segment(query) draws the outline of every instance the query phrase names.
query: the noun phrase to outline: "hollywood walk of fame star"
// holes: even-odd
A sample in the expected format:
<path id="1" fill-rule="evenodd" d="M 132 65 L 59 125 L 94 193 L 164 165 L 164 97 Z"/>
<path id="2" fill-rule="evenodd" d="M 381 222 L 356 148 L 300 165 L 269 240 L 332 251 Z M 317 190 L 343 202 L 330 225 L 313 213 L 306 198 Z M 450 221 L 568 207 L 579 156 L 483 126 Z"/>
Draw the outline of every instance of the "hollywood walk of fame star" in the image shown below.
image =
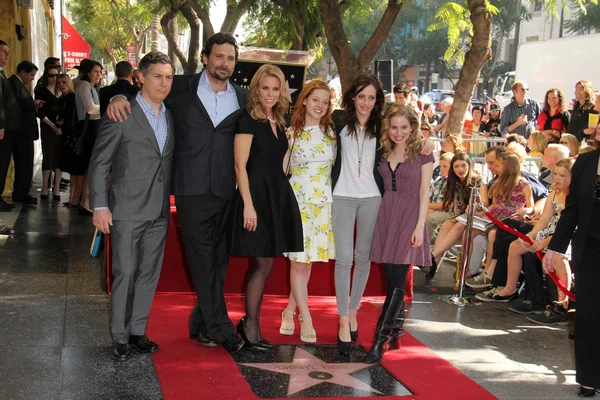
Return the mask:
<path id="1" fill-rule="evenodd" d="M 289 85 L 289 81 L 287 79 L 286 81 L 286 87 L 288 94 L 288 99 L 291 104 L 292 102 L 292 100 L 291 95 L 299 89 L 291 89 Z"/>
<path id="2" fill-rule="evenodd" d="M 243 80 L 245 84 L 248 80 L 248 78 L 245 78 Z"/>
<path id="3" fill-rule="evenodd" d="M 290 79 L 294 79 L 295 77 L 294 73 L 293 75 L 292 73 L 290 76 Z"/>
<path id="4" fill-rule="evenodd" d="M 352 373 L 372 366 L 364 363 L 328 363 L 322 360 L 297 346 L 291 363 L 240 363 L 240 365 L 256 368 L 289 375 L 289 382 L 287 395 L 289 396 L 316 385 L 326 382 L 349 387 L 378 394 L 384 394 L 367 384 L 351 376 Z"/>

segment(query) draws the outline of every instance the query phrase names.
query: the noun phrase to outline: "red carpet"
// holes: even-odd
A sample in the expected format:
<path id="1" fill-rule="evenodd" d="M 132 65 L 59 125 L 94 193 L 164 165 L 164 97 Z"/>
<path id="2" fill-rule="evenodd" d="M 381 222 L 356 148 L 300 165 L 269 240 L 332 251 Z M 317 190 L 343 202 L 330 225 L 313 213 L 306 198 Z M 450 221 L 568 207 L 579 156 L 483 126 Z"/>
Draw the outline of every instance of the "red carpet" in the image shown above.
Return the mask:
<path id="1" fill-rule="evenodd" d="M 195 300 L 193 296 L 181 294 L 170 294 L 162 293 L 155 296 L 147 330 L 148 336 L 160 344 L 161 351 L 153 355 L 154 364 L 165 400 L 219 399 L 224 400 L 257 399 L 237 367 L 234 361 L 221 346 L 210 348 L 201 346 L 188 339 L 188 317 Z M 415 395 L 398 397 L 377 396 L 386 399 L 398 398 L 407 399 L 455 399 L 476 398 L 480 400 L 495 399 L 495 397 L 409 334 L 404 335 L 401 350 L 386 353 L 381 365 Z M 318 334 L 318 344 L 336 344 L 337 315 L 334 297 L 310 297 L 310 303 L 314 326 Z M 298 332 L 293 336 L 283 336 L 278 333 L 281 312 L 288 299 L 278 296 L 265 296 L 261 313 L 261 328 L 266 339 L 272 343 L 300 343 Z M 359 314 L 360 337 L 359 342 L 366 350 L 370 347 L 375 324 L 380 312 L 372 303 L 364 301 Z M 229 315 L 235 323 L 243 316 L 243 295 L 227 295 Z"/>

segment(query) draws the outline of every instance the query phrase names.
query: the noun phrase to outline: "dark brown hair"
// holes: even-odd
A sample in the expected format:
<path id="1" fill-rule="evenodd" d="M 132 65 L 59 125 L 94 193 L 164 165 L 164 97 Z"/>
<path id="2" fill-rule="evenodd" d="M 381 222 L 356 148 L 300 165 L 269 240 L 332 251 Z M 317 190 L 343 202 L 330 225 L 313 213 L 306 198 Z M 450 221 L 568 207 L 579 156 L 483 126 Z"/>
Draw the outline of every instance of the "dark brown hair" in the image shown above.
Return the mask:
<path id="1" fill-rule="evenodd" d="M 347 127 L 349 134 L 353 137 L 357 136 L 356 126 L 357 122 L 355 103 L 353 99 L 356 95 L 369 86 L 373 86 L 376 91 L 376 97 L 375 104 L 365 127 L 365 135 L 372 137 L 380 137 L 382 116 L 385 104 L 385 99 L 382 84 L 377 76 L 370 74 L 363 74 L 358 76 L 348 90 L 342 95 L 342 106 L 345 110 L 344 123 Z"/>

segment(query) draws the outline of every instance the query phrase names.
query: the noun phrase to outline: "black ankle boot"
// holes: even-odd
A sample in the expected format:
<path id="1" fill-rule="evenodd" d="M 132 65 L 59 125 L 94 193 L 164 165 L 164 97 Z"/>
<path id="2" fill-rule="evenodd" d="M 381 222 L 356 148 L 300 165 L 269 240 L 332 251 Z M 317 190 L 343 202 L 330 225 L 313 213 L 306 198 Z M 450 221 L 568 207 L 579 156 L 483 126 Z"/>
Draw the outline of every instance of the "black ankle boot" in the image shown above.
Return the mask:
<path id="1" fill-rule="evenodd" d="M 433 253 L 431 256 L 431 260 L 432 264 L 430 268 L 430 272 L 426 273 L 425 279 L 427 283 L 428 282 L 432 280 L 434 278 L 438 268 L 438 266 L 434 256 L 433 257 Z"/>
<path id="2" fill-rule="evenodd" d="M 393 328 L 404 305 L 404 290 L 395 287 L 387 309 L 382 310 L 382 315 L 379 320 L 376 329 L 373 344 L 366 357 L 365 362 L 369 364 L 380 362 L 384 352 L 384 347 L 390 338 Z"/>
<path id="3" fill-rule="evenodd" d="M 391 335 L 390 339 L 388 343 L 388 350 L 396 350 L 400 348 L 401 344 L 401 337 L 403 337 L 404 331 L 403 326 L 405 319 L 406 312 L 403 303 L 399 314 L 392 329 Z"/>

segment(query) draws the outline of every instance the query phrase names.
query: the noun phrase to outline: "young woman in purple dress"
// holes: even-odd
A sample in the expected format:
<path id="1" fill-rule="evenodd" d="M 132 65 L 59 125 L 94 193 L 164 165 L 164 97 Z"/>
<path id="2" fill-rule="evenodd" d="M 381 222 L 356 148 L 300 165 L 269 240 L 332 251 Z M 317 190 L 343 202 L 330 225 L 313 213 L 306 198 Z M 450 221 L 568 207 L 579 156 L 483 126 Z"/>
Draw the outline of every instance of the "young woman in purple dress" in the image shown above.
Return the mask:
<path id="1" fill-rule="evenodd" d="M 382 357 L 385 343 L 391 338 L 393 330 L 401 334 L 404 320 L 404 288 L 408 270 L 412 264 L 424 267 L 431 267 L 431 259 L 428 241 L 423 239 L 429 237 L 425 223 L 429 201 L 429 186 L 432 179 L 434 156 L 420 154 L 422 141 L 420 134 L 418 117 L 411 108 L 404 106 L 393 106 L 387 110 L 382 126 L 381 149 L 383 150 L 382 161 L 379 165 L 378 170 L 384 182 L 384 193 L 376 223 L 370 255 L 370 261 L 384 264 L 386 274 L 387 292 L 381 315 L 378 321 L 372 346 L 366 358 L 367 363 L 377 363 Z"/>

